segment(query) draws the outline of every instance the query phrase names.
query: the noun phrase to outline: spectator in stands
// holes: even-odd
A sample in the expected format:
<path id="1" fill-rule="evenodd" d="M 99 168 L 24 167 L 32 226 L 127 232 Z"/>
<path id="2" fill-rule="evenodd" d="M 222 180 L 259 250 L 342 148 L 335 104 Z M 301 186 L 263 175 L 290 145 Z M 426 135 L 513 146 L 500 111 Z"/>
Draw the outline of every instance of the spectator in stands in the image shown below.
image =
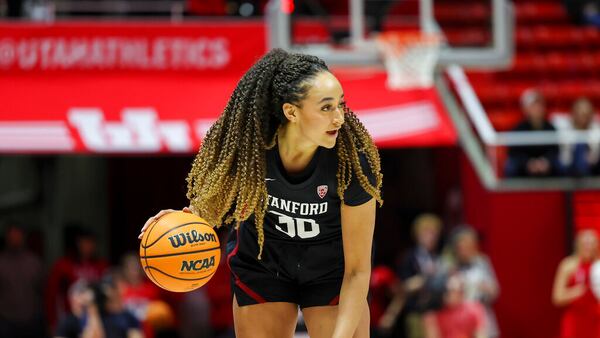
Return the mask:
<path id="1" fill-rule="evenodd" d="M 592 264 L 598 259 L 598 239 L 595 230 L 582 230 L 577 233 L 574 253 L 562 260 L 557 270 L 553 287 L 552 298 L 554 305 L 563 308 L 560 338 L 596 338 L 600 336 L 600 319 L 599 302 L 591 290 L 590 277 L 590 271 Z"/>
<path id="2" fill-rule="evenodd" d="M 442 304 L 441 308 L 434 311 L 427 312 L 424 317 L 425 338 L 457 338 L 462 337 L 487 338 L 485 310 L 481 304 L 475 301 L 466 300 L 465 295 L 464 283 L 460 275 L 455 274 L 443 279 L 443 290 L 440 303 Z"/>
<path id="3" fill-rule="evenodd" d="M 570 131 L 574 130 L 583 131 L 592 131 L 589 142 L 575 143 L 565 143 L 561 145 L 560 159 L 568 174 L 575 176 L 586 176 L 590 175 L 596 170 L 600 156 L 600 125 L 594 121 L 594 108 L 590 100 L 586 98 L 579 98 L 574 103 L 571 112 L 571 119 L 566 123 L 564 127 L 558 129 L 560 134 L 561 131 Z M 569 136 L 565 134 L 565 138 Z"/>
<path id="4" fill-rule="evenodd" d="M 74 239 L 75 245 L 75 250 L 68 253 L 57 261 L 51 269 L 46 290 L 46 302 L 48 319 L 53 327 L 59 317 L 69 312 L 69 303 L 67 299 L 67 292 L 70 286 L 76 281 L 81 280 L 91 283 L 99 281 L 107 269 L 108 265 L 106 261 L 97 257 L 96 248 L 96 238 L 91 232 L 80 227 L 76 227 Z"/>
<path id="5" fill-rule="evenodd" d="M 10 222 L 5 230 L 4 247 L 0 254 L 0 337 L 23 338 L 37 338 L 45 336 L 45 330 L 42 310 L 42 265 L 39 259 L 25 247 L 25 232 L 14 222 Z"/>
<path id="6" fill-rule="evenodd" d="M 119 277 L 117 281 L 123 302 L 125 308 L 129 311 L 141 322 L 146 336 L 152 336 L 155 330 L 146 320 L 149 312 L 149 308 L 156 306 L 155 302 L 161 302 L 161 290 L 145 276 L 140 264 L 138 256 L 134 253 L 128 253 L 123 256 L 121 261 L 120 272 L 117 276 Z M 170 307 L 166 303 L 160 307 Z"/>
<path id="7" fill-rule="evenodd" d="M 529 145 L 527 146 L 513 146 L 509 148 L 505 171 L 505 175 L 509 177 L 522 176 L 542 177 L 543 176 L 555 176 L 562 175 L 564 171 L 560 163 L 558 156 L 558 145 Z M 547 121 L 545 100 L 542 94 L 538 90 L 530 89 L 524 92 L 521 97 L 521 105 L 525 115 L 525 119 L 512 131 L 555 131 L 554 126 Z"/>
<path id="8" fill-rule="evenodd" d="M 422 336 L 423 328 L 420 314 L 429 307 L 430 296 L 427 286 L 428 280 L 437 274 L 440 269 L 437 251 L 442 225 L 440 218 L 432 214 L 423 214 L 416 218 L 413 224 L 413 234 L 416 242 L 414 247 L 410 250 L 401 263 L 398 274 L 402 283 L 395 291 L 395 295 L 379 322 L 379 330 L 385 332 L 405 332 L 410 337 Z M 402 319 L 398 318 L 401 314 Z"/>
<path id="9" fill-rule="evenodd" d="M 582 25 L 589 25 L 600 26 L 600 1 L 596 0 L 563 0 L 563 2 L 571 19 L 575 24 Z"/>
<path id="10" fill-rule="evenodd" d="M 446 270 L 452 273 L 456 273 L 462 278 L 464 289 L 464 296 L 467 301 L 479 302 L 484 306 L 486 318 L 485 336 L 491 338 L 499 336 L 499 331 L 495 315 L 492 308 L 493 303 L 497 299 L 499 292 L 499 287 L 494 270 L 487 256 L 480 252 L 478 236 L 476 232 L 473 228 L 466 226 L 460 226 L 453 231 L 450 244 L 450 255 L 445 259 Z"/>
<path id="11" fill-rule="evenodd" d="M 134 315 L 125 309 L 115 282 L 110 275 L 106 275 L 100 283 L 89 284 L 82 280 L 76 282 L 69 288 L 69 296 L 72 312 L 60 320 L 55 337 L 66 338 L 77 338 L 81 337 L 98 338 L 143 338 L 139 322 Z"/>

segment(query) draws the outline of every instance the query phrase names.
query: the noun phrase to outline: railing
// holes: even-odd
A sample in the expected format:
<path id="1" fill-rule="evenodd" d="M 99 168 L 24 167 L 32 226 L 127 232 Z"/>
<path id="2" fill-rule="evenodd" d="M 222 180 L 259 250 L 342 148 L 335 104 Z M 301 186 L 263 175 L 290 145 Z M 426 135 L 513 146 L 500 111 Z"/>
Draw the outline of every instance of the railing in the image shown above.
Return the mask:
<path id="1" fill-rule="evenodd" d="M 600 189 L 600 177 L 590 177 L 574 178 L 570 177 L 534 178 L 503 178 L 500 172 L 502 168 L 496 163 L 496 152 L 499 147 L 516 146 L 549 145 L 562 145 L 596 141 L 600 139 L 600 132 L 596 130 L 584 131 L 563 130 L 559 132 L 545 131 L 523 131 L 497 132 L 491 124 L 481 104 L 461 67 L 454 65 L 447 68 L 448 79 L 456 90 L 457 98 L 453 93 L 443 74 L 437 74 L 435 84 L 442 98 L 459 135 L 461 145 L 484 186 L 489 189 L 503 191 L 528 190 L 569 190 Z"/>

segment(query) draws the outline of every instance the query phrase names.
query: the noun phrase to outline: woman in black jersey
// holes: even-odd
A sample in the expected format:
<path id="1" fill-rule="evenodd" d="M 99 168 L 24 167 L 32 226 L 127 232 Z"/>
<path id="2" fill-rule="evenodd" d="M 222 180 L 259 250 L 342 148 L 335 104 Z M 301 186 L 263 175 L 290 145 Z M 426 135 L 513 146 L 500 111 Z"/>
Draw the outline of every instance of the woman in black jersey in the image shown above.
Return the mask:
<path id="1" fill-rule="evenodd" d="M 208 132 L 187 179 L 190 204 L 184 211 L 193 212 L 215 225 L 233 224 L 227 244 L 227 260 L 232 272 L 233 307 L 236 336 L 240 338 L 284 338 L 293 336 L 299 306 L 302 310 L 311 338 L 369 337 L 369 314 L 367 302 L 376 201 L 381 202 L 380 189 L 382 182 L 378 152 L 364 126 L 346 106 L 342 87 L 323 61 L 313 56 L 290 53 L 277 49 L 268 53 L 249 69 L 238 83 L 221 116 Z M 169 209 L 160 212 L 148 220 L 142 231 L 155 219 L 173 210 Z"/>

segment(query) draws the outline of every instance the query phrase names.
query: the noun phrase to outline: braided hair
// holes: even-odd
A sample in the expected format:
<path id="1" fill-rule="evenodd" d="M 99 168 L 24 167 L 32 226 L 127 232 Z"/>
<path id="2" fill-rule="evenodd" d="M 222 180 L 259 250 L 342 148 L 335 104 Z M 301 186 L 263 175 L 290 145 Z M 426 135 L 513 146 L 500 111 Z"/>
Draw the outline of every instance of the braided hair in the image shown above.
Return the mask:
<path id="1" fill-rule="evenodd" d="M 265 55 L 252 66 L 239 81 L 219 119 L 210 128 L 187 176 L 188 196 L 192 210 L 213 225 L 236 224 L 254 215 L 260 249 L 257 257 L 261 257 L 264 241 L 263 221 L 266 212 L 268 199 L 265 181 L 266 171 L 266 150 L 274 146 L 278 129 L 288 122 L 282 108 L 284 103 L 298 104 L 306 97 L 313 78 L 320 72 L 329 71 L 324 61 L 314 56 L 290 53 L 280 49 L 274 49 Z M 338 158 L 338 194 L 343 201 L 344 192 L 354 176 L 365 191 L 382 203 L 380 191 L 382 178 L 378 151 L 366 129 L 350 109 L 344 108 L 344 123 L 341 128 L 336 143 Z M 373 185 L 362 171 L 359 155 L 363 153 L 376 180 Z"/>

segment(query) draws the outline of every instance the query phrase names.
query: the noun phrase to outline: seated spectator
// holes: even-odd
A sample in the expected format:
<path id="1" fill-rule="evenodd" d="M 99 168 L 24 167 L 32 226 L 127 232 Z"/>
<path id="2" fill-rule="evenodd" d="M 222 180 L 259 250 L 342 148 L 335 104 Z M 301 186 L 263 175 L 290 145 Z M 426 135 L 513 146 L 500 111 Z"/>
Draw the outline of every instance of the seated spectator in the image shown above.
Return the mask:
<path id="1" fill-rule="evenodd" d="M 508 150 L 508 157 L 505 168 L 505 175 L 508 177 L 528 176 L 537 177 L 562 175 L 564 171 L 560 163 L 558 156 L 558 145 L 528 145 L 526 146 L 511 146 Z M 526 118 L 512 131 L 555 131 L 554 126 L 547 121 L 545 100 L 542 94 L 538 91 L 534 89 L 529 89 L 522 94 L 521 99 L 521 105 Z"/>
<path id="2" fill-rule="evenodd" d="M 125 309 L 116 285 L 109 274 L 99 283 L 90 285 L 82 280 L 73 284 L 69 290 L 69 299 L 72 312 L 60 320 L 55 337 L 68 338 L 143 338 L 139 322 L 134 315 Z"/>
<path id="3" fill-rule="evenodd" d="M 460 276 L 464 284 L 464 296 L 466 300 L 480 303 L 484 306 L 486 318 L 485 336 L 491 338 L 499 336 L 499 331 L 495 315 L 492 306 L 499 293 L 499 287 L 494 270 L 487 256 L 480 252 L 479 247 L 479 241 L 476 231 L 470 227 L 462 226 L 454 230 L 451 237 L 450 250 L 451 255 L 446 262 L 447 266 L 446 269 Z"/>
<path id="4" fill-rule="evenodd" d="M 427 312 L 424 316 L 425 338 L 463 338 L 467 337 L 480 338 L 488 338 L 485 331 L 486 326 L 485 311 L 483 307 L 480 303 L 473 301 L 469 301 L 465 299 L 463 281 L 459 275 L 452 275 L 447 278 L 443 284 L 443 291 L 441 297 L 441 308 L 437 310 Z"/>
<path id="5" fill-rule="evenodd" d="M 587 25 L 600 26 L 600 1 L 596 0 L 563 0 L 564 4 L 569 15 L 573 23 L 580 25 Z"/>
<path id="6" fill-rule="evenodd" d="M 63 315 L 69 312 L 69 303 L 67 299 L 67 292 L 70 286 L 75 282 L 79 280 L 83 280 L 89 283 L 98 282 L 108 267 L 108 263 L 104 260 L 97 257 L 96 248 L 96 237 L 90 232 L 77 226 L 70 226 L 75 233 L 74 240 L 75 247 L 73 251 L 69 252 L 52 266 L 46 290 L 46 302 L 48 318 L 52 327 L 56 324 L 57 319 Z"/>
<path id="7" fill-rule="evenodd" d="M 593 131 L 590 142 L 580 143 L 565 143 L 561 145 L 560 154 L 561 161 L 566 170 L 567 174 L 575 176 L 586 176 L 591 175 L 596 168 L 600 157 L 600 125 L 594 121 L 594 109 L 591 101 L 586 98 L 579 98 L 574 103 L 571 112 L 571 120 L 565 121 L 564 126 L 560 127 L 558 132 L 575 130 L 582 131 Z"/>
<path id="8" fill-rule="evenodd" d="M 552 298 L 554 304 L 563 309 L 561 324 L 560 338 L 596 338 L 600 336 L 600 317 L 599 302 L 591 290 L 590 277 L 590 271 L 592 264 L 598 259 L 598 239 L 594 230 L 584 230 L 576 233 L 575 252 L 561 261 L 555 276 Z"/>
<path id="9" fill-rule="evenodd" d="M 426 286 L 429 279 L 436 275 L 439 271 L 439 263 L 437 250 L 442 224 L 440 218 L 432 214 L 423 214 L 416 218 L 413 224 L 413 234 L 416 242 L 414 247 L 408 252 L 400 266 L 398 274 L 402 284 L 394 291 L 395 295 L 377 325 L 382 332 L 405 332 L 410 337 L 421 336 L 423 331 L 421 323 L 421 313 L 429 307 L 429 299 L 428 290 Z M 405 320 L 399 321 L 400 314 Z"/>
<path id="10" fill-rule="evenodd" d="M 42 265 L 39 259 L 25 247 L 25 232 L 12 221 L 5 230 L 4 247 L 0 254 L 0 337 L 25 338 L 38 338 L 44 336 L 43 314 L 41 310 L 42 282 L 43 276 Z"/>
<path id="11" fill-rule="evenodd" d="M 122 257 L 120 271 L 117 281 L 123 302 L 125 308 L 133 314 L 142 324 L 144 330 L 144 334 L 148 337 L 155 337 L 156 330 L 147 319 L 152 306 L 156 307 L 156 304 L 162 304 L 157 308 L 166 307 L 170 309 L 169 305 L 163 302 L 158 303 L 161 299 L 161 290 L 144 275 L 138 256 L 134 253 L 127 253 Z M 161 329 L 166 329 L 166 325 L 162 325 Z"/>

